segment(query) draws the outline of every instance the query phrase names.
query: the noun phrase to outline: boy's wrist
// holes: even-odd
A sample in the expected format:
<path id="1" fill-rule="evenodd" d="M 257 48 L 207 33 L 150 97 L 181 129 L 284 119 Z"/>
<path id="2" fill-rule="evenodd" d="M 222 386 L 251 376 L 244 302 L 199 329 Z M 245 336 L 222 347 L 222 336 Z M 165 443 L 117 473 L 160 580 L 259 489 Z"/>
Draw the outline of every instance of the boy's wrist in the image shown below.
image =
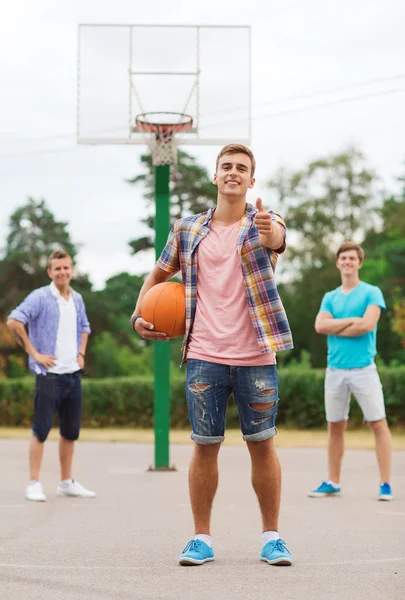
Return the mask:
<path id="1" fill-rule="evenodd" d="M 135 329 L 135 324 L 136 320 L 140 318 L 142 316 L 140 315 L 133 315 L 130 320 L 131 327 L 134 331 Z"/>

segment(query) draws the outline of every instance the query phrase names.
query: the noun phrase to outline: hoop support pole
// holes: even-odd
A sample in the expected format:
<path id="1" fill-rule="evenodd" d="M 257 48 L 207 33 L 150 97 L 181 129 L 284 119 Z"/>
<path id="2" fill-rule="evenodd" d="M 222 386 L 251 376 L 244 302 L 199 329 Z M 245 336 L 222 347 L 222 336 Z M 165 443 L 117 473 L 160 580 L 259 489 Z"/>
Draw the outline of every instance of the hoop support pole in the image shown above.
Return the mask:
<path id="1" fill-rule="evenodd" d="M 166 342 L 154 342 L 154 416 L 155 450 L 154 470 L 169 470 L 169 442 L 170 420 L 170 345 Z M 165 245 L 170 227 L 170 198 L 169 193 L 170 165 L 155 166 L 155 192 L 156 220 L 155 229 L 156 233 L 155 242 L 155 254 L 157 260 Z"/>

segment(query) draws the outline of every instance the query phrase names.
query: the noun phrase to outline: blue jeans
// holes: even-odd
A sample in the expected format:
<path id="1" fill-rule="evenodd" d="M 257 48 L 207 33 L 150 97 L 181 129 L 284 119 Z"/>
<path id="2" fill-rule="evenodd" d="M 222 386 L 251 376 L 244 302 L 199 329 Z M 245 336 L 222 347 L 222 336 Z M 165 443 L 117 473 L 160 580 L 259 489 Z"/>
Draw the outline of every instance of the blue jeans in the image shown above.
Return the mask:
<path id="1" fill-rule="evenodd" d="M 60 434 L 64 439 L 73 441 L 78 439 L 80 430 L 80 426 L 82 405 L 82 390 L 80 372 L 58 375 L 50 373 L 46 375 L 36 375 L 36 388 L 34 418 L 32 430 L 34 434 L 40 442 L 44 442 L 47 438 L 50 430 L 52 426 L 55 413 L 58 412 L 60 429 Z"/>
<path id="2" fill-rule="evenodd" d="M 244 441 L 262 441 L 276 435 L 275 421 L 278 407 L 278 381 L 276 365 L 238 367 L 191 359 L 187 362 L 186 395 L 189 418 L 192 428 L 191 438 L 198 444 L 212 444 L 221 443 L 224 439 L 226 419 L 226 409 L 229 397 L 232 392 L 238 408 L 241 429 Z M 272 407 L 264 410 L 257 410 L 252 408 L 252 404 L 267 404 L 275 403 Z"/>

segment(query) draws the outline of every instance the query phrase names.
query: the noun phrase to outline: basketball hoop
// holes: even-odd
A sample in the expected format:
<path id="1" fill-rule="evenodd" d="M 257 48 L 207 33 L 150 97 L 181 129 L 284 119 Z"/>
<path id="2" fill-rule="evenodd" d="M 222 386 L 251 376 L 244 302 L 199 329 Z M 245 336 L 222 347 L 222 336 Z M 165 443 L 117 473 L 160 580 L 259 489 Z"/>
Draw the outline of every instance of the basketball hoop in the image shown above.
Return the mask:
<path id="1" fill-rule="evenodd" d="M 191 116 L 183 113 L 169 112 L 151 112 L 139 114 L 136 118 L 136 125 L 132 131 L 143 133 L 146 141 L 152 153 L 152 161 L 154 166 L 177 164 L 177 146 L 175 138 L 176 134 L 183 133 L 190 133 L 192 130 L 193 120 Z"/>

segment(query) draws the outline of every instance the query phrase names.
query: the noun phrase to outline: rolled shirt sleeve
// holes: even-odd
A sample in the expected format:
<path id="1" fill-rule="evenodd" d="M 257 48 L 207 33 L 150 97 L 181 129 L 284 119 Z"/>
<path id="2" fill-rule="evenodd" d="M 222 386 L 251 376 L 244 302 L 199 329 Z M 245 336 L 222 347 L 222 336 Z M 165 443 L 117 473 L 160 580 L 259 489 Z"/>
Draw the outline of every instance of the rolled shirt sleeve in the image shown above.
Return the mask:
<path id="1" fill-rule="evenodd" d="M 162 251 L 160 256 L 157 262 L 157 266 L 163 270 L 170 273 L 175 273 L 180 270 L 179 251 L 177 237 L 175 231 L 176 224 L 171 228 L 166 245 Z"/>
<path id="2" fill-rule="evenodd" d="M 78 333 L 86 333 L 91 334 L 91 330 L 90 323 L 88 319 L 85 306 L 84 301 L 81 295 L 77 293 L 78 305 L 79 309 L 78 320 Z"/>
<path id="3" fill-rule="evenodd" d="M 272 221 L 277 223 L 282 227 L 283 231 L 283 242 L 282 246 L 278 249 L 276 251 L 277 254 L 280 254 L 284 252 L 286 248 L 286 227 L 285 222 L 281 215 L 273 211 L 269 211 Z"/>
<path id="4" fill-rule="evenodd" d="M 37 318 L 40 312 L 41 306 L 41 295 L 38 290 L 34 290 L 12 311 L 8 317 L 8 319 L 13 319 L 21 322 L 26 325 L 33 320 Z"/>

